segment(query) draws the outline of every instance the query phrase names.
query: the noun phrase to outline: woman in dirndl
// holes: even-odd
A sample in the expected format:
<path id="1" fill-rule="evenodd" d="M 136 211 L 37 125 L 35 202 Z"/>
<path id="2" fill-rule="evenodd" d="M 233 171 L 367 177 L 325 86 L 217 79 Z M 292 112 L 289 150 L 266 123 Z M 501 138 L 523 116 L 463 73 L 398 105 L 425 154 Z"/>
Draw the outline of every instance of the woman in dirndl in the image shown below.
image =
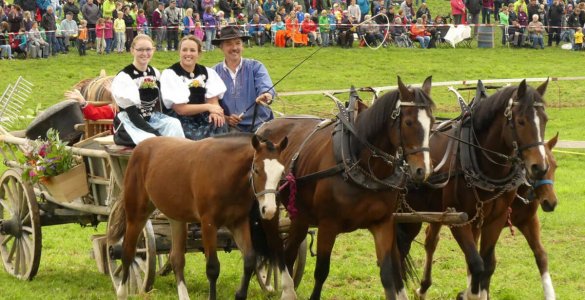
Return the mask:
<path id="1" fill-rule="evenodd" d="M 155 50 L 154 43 L 150 37 L 139 33 L 134 39 L 131 45 L 131 52 L 134 57 L 133 63 L 127 66 L 115 76 L 112 82 L 112 94 L 120 110 L 114 120 L 114 142 L 119 145 L 128 146 L 134 146 L 148 138 L 158 136 L 164 136 L 185 137 L 179 120 L 163 114 L 160 99 L 159 82 L 160 72 L 155 68 L 149 65 Z"/>
<path id="2" fill-rule="evenodd" d="M 182 38 L 179 44 L 180 61 L 162 72 L 161 79 L 161 90 L 163 102 L 166 109 L 165 113 L 180 120 L 186 137 L 193 140 L 197 140 L 216 135 L 227 133 L 229 129 L 225 121 L 223 110 L 219 104 L 219 100 L 226 91 L 226 86 L 215 70 L 198 64 L 199 57 L 202 52 L 202 42 L 193 35 L 189 35 Z"/>

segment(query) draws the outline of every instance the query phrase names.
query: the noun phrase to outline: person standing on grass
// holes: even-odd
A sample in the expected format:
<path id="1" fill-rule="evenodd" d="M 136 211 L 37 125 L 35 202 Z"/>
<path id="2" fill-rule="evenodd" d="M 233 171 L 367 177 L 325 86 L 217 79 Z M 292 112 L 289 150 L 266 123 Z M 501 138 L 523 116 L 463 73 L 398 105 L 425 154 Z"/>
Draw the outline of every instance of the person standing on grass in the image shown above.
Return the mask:
<path id="1" fill-rule="evenodd" d="M 122 12 L 118 12 L 118 17 L 114 22 L 114 27 L 116 42 L 116 49 L 119 54 L 123 53 L 125 48 L 126 37 L 125 34 L 126 30 L 126 26 L 123 18 L 123 14 Z"/>
<path id="2" fill-rule="evenodd" d="M 465 15 L 466 8 L 464 3 L 463 0 L 450 0 L 451 12 L 452 17 L 453 15 L 453 21 L 455 25 L 457 25 L 462 24 L 462 20 L 464 13 Z"/>
<path id="3" fill-rule="evenodd" d="M 163 50 L 162 49 L 162 43 L 164 32 L 163 22 L 164 14 L 163 16 L 164 9 L 164 5 L 163 3 L 159 3 L 157 8 L 156 8 L 152 14 L 151 22 L 152 26 L 153 38 L 155 39 L 156 43 L 156 49 L 159 51 Z"/>
<path id="4" fill-rule="evenodd" d="M 176 0 L 170 0 L 170 4 L 164 11 L 164 15 L 167 22 L 167 51 L 175 51 L 178 47 L 178 28 L 181 21 L 181 13 L 180 9 L 176 7 Z"/>
<path id="5" fill-rule="evenodd" d="M 273 119 L 273 114 L 271 109 L 264 105 L 271 104 L 275 94 L 271 78 L 265 66 L 260 62 L 255 60 L 242 58 L 242 54 L 244 49 L 243 44 L 250 37 L 245 35 L 235 26 L 227 26 L 220 31 L 220 38 L 214 39 L 212 43 L 220 48 L 224 55 L 224 61 L 215 65 L 213 69 L 215 70 L 223 81 L 227 88 L 222 100 L 221 104 L 224 111 L 226 121 L 232 130 L 251 132 L 255 132 L 262 123 Z"/>
<path id="6" fill-rule="evenodd" d="M 131 52 L 133 56 L 133 62 L 121 70 L 113 79 L 111 89 L 112 95 L 120 111 L 114 119 L 114 141 L 117 145 L 128 146 L 134 146 L 148 138 L 158 136 L 172 136 L 184 138 L 184 134 L 179 120 L 163 114 L 162 110 L 159 87 L 160 72 L 149 64 L 155 52 L 155 44 L 149 36 L 141 34 L 135 37 L 131 46 Z"/>
<path id="7" fill-rule="evenodd" d="M 90 48 L 94 47 L 95 39 L 95 27 L 100 16 L 100 11 L 98 7 L 94 2 L 94 0 L 87 0 L 86 4 L 81 8 L 83 17 L 87 21 L 88 37 L 88 41 Z"/>

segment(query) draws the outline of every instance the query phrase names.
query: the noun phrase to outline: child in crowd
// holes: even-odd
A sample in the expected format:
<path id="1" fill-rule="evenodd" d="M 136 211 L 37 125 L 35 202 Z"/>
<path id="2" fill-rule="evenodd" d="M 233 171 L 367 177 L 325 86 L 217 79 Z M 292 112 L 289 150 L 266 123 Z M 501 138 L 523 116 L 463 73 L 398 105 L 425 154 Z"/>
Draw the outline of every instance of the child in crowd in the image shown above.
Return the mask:
<path id="1" fill-rule="evenodd" d="M 148 24 L 147 19 L 145 15 L 145 13 L 143 9 L 139 9 L 138 12 L 136 19 L 138 33 L 141 34 L 148 34 L 148 27 L 147 29 Z"/>
<path id="2" fill-rule="evenodd" d="M 319 25 L 319 29 L 321 37 L 322 45 L 324 47 L 328 47 L 329 43 L 330 26 L 329 22 L 329 18 L 327 12 L 327 10 L 323 10 L 318 20 Z"/>
<path id="3" fill-rule="evenodd" d="M 118 17 L 114 22 L 114 28 L 116 40 L 117 50 L 118 53 L 123 53 L 125 48 L 126 35 L 125 37 L 126 26 L 123 18 L 123 14 L 122 12 L 118 12 Z"/>
<path id="4" fill-rule="evenodd" d="M 18 48 L 16 51 L 18 53 L 24 53 L 24 57 L 26 58 L 27 52 L 27 48 L 28 40 L 27 35 L 25 30 L 26 29 L 21 27 L 18 34 L 17 39 L 19 41 Z"/>
<path id="5" fill-rule="evenodd" d="M 583 46 L 583 39 L 584 35 L 582 31 L 582 28 L 578 27 L 580 28 L 577 28 L 575 33 L 574 35 L 574 39 L 575 43 L 574 46 L 574 50 L 581 50 Z"/>
<path id="6" fill-rule="evenodd" d="M 99 54 L 104 54 L 104 53 L 106 49 L 105 34 L 106 28 L 105 23 L 105 19 L 101 18 L 99 18 L 95 28 L 96 32 L 96 53 Z"/>
<path id="7" fill-rule="evenodd" d="M 23 23 L 25 31 L 30 31 L 31 27 L 32 29 L 32 24 L 33 20 L 31 16 L 31 12 L 29 11 L 24 11 L 23 16 Z"/>
<path id="8" fill-rule="evenodd" d="M 105 20 L 105 32 L 104 36 L 106 44 L 106 54 L 108 54 L 112 51 L 113 51 L 112 47 L 113 43 L 113 22 L 111 18 L 112 17 L 106 17 Z"/>
<path id="9" fill-rule="evenodd" d="M 86 47 L 88 39 L 88 35 L 87 22 L 86 20 L 81 20 L 80 22 L 78 38 L 78 51 L 80 56 L 85 56 L 86 54 Z"/>
<path id="10" fill-rule="evenodd" d="M 194 35 L 196 37 L 200 40 L 202 41 L 204 36 L 204 32 L 201 26 L 201 22 L 195 22 Z"/>

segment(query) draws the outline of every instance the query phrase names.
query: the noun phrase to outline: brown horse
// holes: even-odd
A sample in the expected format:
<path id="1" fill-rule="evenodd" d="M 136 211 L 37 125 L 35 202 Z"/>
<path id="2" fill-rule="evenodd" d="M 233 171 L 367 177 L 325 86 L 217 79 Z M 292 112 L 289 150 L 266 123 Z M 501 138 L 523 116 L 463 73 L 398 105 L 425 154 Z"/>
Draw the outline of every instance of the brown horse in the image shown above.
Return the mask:
<path id="1" fill-rule="evenodd" d="M 512 203 L 516 195 L 517 188 L 524 180 L 524 176 L 536 180 L 546 174 L 548 167 L 543 139 L 547 119 L 544 109 L 543 95 L 546 90 L 548 80 L 536 89 L 528 86 L 524 80 L 517 86 L 507 87 L 486 98 L 476 99 L 471 107 L 471 112 L 450 128 L 439 130 L 431 136 L 431 157 L 436 167 L 434 176 L 428 180 L 431 184 L 409 189 L 404 208 L 420 211 L 444 211 L 451 207 L 470 216 L 470 220 L 464 224 L 454 225 L 450 228 L 455 239 L 464 253 L 470 276 L 468 289 L 458 295 L 464 299 L 487 299 L 489 295 L 489 286 L 492 274 L 495 270 L 495 246 L 508 217 L 508 208 Z M 422 223 L 399 224 L 398 244 L 402 255 L 408 252 L 412 241 L 421 229 Z M 479 252 L 477 242 L 481 233 L 482 238 Z"/>
<path id="2" fill-rule="evenodd" d="M 111 91 L 111 84 L 114 76 L 106 76 L 105 70 L 101 70 L 100 74 L 98 77 L 86 79 L 82 80 L 75 84 L 73 88 L 79 90 L 85 99 L 90 102 L 96 105 L 106 105 L 114 102 L 113 97 Z"/>
<path id="3" fill-rule="evenodd" d="M 279 153 L 286 148 L 287 140 L 284 136 L 277 145 L 250 134 L 238 134 L 193 141 L 168 137 L 156 137 L 142 142 L 134 149 L 125 173 L 123 198 L 113 210 L 108 230 L 108 238 L 113 245 L 123 237 L 122 263 L 123 273 L 121 284 L 117 288 L 118 299 L 126 299 L 128 294 L 128 270 L 135 254 L 138 237 L 148 219 L 156 208 L 169 219 L 172 236 L 170 259 L 177 282 L 179 299 L 189 299 L 184 279 L 185 250 L 187 233 L 187 222 L 200 222 L 205 255 L 207 260 L 206 271 L 210 286 L 209 299 L 216 299 L 216 281 L 219 275 L 220 267 L 216 252 L 217 229 L 225 225 L 231 232 L 244 258 L 244 273 L 240 287 L 236 294 L 236 299 L 246 299 L 249 281 L 256 263 L 249 225 L 249 214 L 256 200 L 259 205 L 260 216 L 265 219 L 271 219 L 276 213 L 276 189 L 285 167 L 279 162 Z M 283 291 L 283 296 L 294 297 L 294 289 Z"/>
<path id="4" fill-rule="evenodd" d="M 518 188 L 517 195 L 512 204 L 509 219 L 512 225 L 520 229 L 532 250 L 534 254 L 541 276 L 545 295 L 545 299 L 550 300 L 555 299 L 554 289 L 552 285 L 552 281 L 548 272 L 548 261 L 546 252 L 540 240 L 540 225 L 537 213 L 540 204 L 545 212 L 553 211 L 557 203 L 556 193 L 553 188 L 554 177 L 557 166 L 556 161 L 551 150 L 557 144 L 558 134 L 546 143 L 546 152 L 549 165 L 548 170 L 542 180 L 532 181 L 531 186 L 522 185 Z M 433 256 L 439 241 L 439 233 L 442 225 L 439 223 L 430 223 L 425 230 L 425 241 L 424 245 L 426 253 L 423 275 L 420 288 L 416 291 L 419 299 L 424 300 L 427 292 L 432 283 L 432 268 Z"/>
<path id="5" fill-rule="evenodd" d="M 415 181 L 421 182 L 431 174 L 428 144 L 431 125 L 434 119 L 432 115 L 433 102 L 430 97 L 431 77 L 424 81 L 422 88 L 408 88 L 398 79 L 398 89 L 387 93 L 378 99 L 372 106 L 357 114 L 354 125 L 345 125 L 353 120 L 351 113 L 347 117 L 342 111 L 335 126 L 329 126 L 327 120 L 283 118 L 271 121 L 259 129 L 258 133 L 270 139 L 277 139 L 287 136 L 291 145 L 281 154 L 288 170 L 296 177 L 296 199 L 293 206 L 289 198 L 287 205 L 292 215 L 292 221 L 285 248 L 286 268 L 291 271 L 300 243 L 305 239 L 309 226 L 317 226 L 318 231 L 316 268 L 314 274 L 316 282 L 310 299 L 319 299 L 323 285 L 328 275 L 332 248 L 338 234 L 362 228 L 370 230 L 374 237 L 381 279 L 387 299 L 392 299 L 405 294 L 404 289 L 396 290 L 393 279 L 392 255 L 399 256 L 394 249 L 394 224 L 393 214 L 397 207 L 397 197 L 405 185 L 406 172 Z M 334 140 L 347 138 L 348 143 L 335 144 Z M 286 195 L 279 198 L 286 203 Z M 339 161 L 339 151 L 343 160 Z M 345 132 L 352 132 L 345 137 Z M 404 167 L 406 161 L 409 168 Z"/>

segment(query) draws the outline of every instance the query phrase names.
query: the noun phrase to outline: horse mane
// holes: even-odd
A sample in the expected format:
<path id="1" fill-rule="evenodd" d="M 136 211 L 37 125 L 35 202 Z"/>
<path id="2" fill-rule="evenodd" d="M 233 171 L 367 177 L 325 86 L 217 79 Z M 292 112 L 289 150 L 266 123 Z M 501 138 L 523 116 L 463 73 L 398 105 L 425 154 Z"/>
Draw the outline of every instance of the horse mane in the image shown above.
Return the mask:
<path id="1" fill-rule="evenodd" d="M 396 103 L 400 98 L 400 94 L 398 90 L 393 90 L 383 95 L 374 102 L 374 104 L 364 111 L 360 113 L 357 121 L 355 125 L 357 131 L 360 136 L 364 137 L 367 141 L 371 141 L 376 135 L 380 134 L 380 130 L 383 130 L 385 125 L 391 117 L 392 113 L 395 109 Z M 425 105 L 430 114 L 435 105 L 431 98 L 420 88 L 409 88 L 414 94 L 414 103 L 418 104 Z"/>
<path id="2" fill-rule="evenodd" d="M 258 137 L 260 141 L 266 143 L 267 150 L 273 151 L 277 150 L 273 142 L 263 136 L 256 134 L 248 132 L 229 132 L 224 134 L 214 136 L 211 138 L 219 139 L 240 138 L 247 138 L 251 140 L 254 135 Z"/>
<path id="3" fill-rule="evenodd" d="M 510 98 L 514 97 L 515 92 L 518 90 L 518 86 L 511 86 L 498 90 L 497 92 L 486 98 L 481 99 L 472 106 L 473 125 L 475 130 L 481 131 L 489 127 L 493 123 L 494 117 L 498 114 L 503 114 L 509 102 Z M 518 108 L 521 114 L 526 114 L 529 109 L 533 108 L 534 103 L 544 103 L 544 99 L 534 87 L 527 86 L 524 98 L 518 100 L 519 107 Z"/>

